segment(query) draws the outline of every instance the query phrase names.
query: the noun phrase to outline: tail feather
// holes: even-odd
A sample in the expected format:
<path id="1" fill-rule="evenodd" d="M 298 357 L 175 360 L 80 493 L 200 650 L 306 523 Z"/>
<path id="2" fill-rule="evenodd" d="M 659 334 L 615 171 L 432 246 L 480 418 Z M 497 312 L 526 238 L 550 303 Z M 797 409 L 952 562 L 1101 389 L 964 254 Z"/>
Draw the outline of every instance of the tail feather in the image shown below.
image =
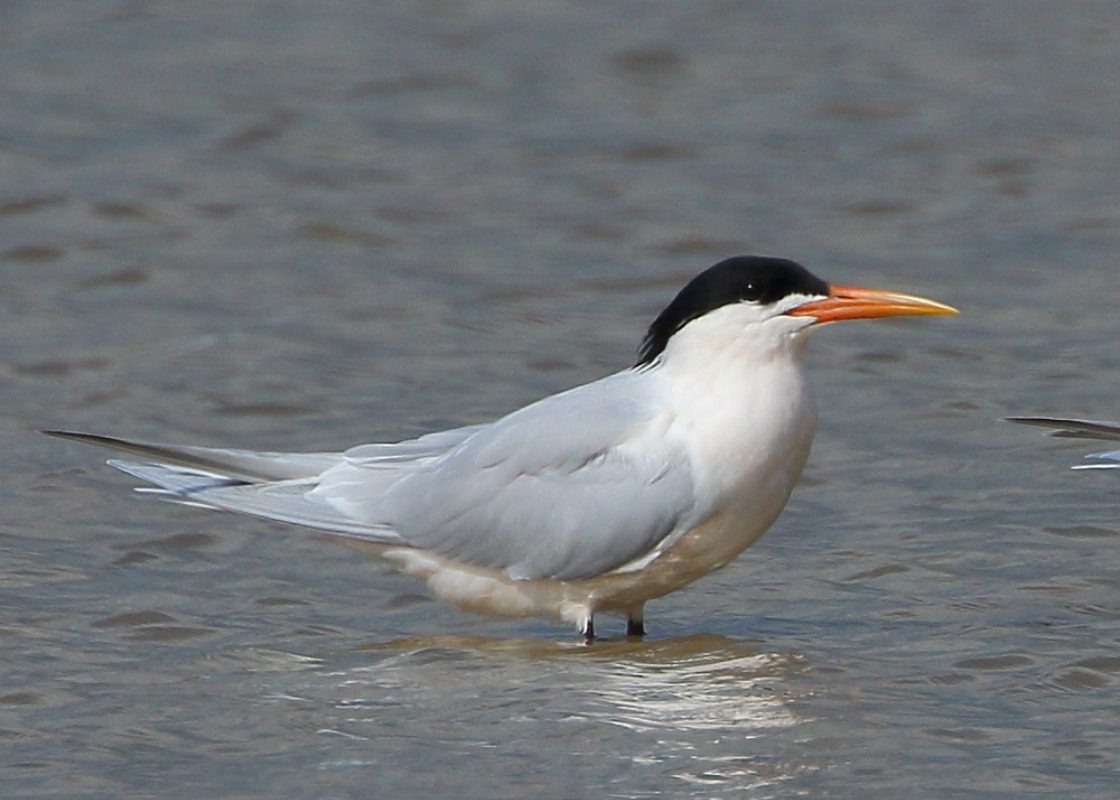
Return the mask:
<path id="1" fill-rule="evenodd" d="M 162 464 L 154 464 L 112 459 L 107 464 L 118 470 L 151 484 L 155 487 L 140 487 L 137 491 L 158 494 L 179 503 L 218 510 L 225 510 L 384 543 L 400 543 L 400 539 L 391 528 L 362 522 L 346 515 L 309 491 L 316 485 L 315 479 L 298 479 L 255 483 L 199 470 Z"/>
<path id="2" fill-rule="evenodd" d="M 118 459 L 107 460 L 109 466 L 153 485 L 158 488 L 149 489 L 145 487 L 145 491 L 187 497 L 211 489 L 239 485 L 247 485 L 246 481 L 212 473 L 167 465 L 136 462 Z"/>

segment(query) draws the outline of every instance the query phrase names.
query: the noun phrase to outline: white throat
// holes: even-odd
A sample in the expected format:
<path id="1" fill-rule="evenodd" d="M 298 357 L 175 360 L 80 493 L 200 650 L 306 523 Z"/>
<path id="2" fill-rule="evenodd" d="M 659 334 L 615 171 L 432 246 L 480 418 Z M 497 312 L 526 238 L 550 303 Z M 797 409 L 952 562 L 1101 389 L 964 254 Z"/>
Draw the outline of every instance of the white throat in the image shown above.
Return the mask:
<path id="1" fill-rule="evenodd" d="M 796 483 L 807 458 L 816 426 L 817 411 L 804 366 L 804 349 L 812 319 L 775 315 L 758 320 L 759 308 L 740 304 L 721 308 L 689 323 L 670 340 L 656 368 L 667 381 L 681 442 L 686 442 L 697 486 L 697 501 L 735 508 L 740 498 L 767 498 L 773 507 L 739 509 L 761 527 L 750 535 L 756 539 L 777 516 Z"/>

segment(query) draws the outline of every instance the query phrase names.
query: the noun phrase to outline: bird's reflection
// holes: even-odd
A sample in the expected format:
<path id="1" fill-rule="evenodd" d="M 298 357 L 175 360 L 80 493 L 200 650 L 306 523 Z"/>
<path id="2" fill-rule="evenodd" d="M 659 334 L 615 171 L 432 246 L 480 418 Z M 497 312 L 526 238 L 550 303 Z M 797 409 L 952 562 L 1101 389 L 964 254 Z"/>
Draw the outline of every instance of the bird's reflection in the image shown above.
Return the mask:
<path id="1" fill-rule="evenodd" d="M 666 730 L 737 730 L 792 726 L 798 721 L 785 698 L 784 681 L 804 668 L 805 658 L 799 654 L 768 652 L 758 643 L 714 635 L 694 635 L 660 640 L 598 640 L 592 647 L 577 643 L 524 639 L 495 639 L 473 636 L 423 636 L 367 645 L 363 650 L 395 653 L 375 669 L 383 681 L 389 678 L 386 667 L 391 663 L 405 670 L 423 669 L 422 665 L 471 663 L 480 676 L 498 673 L 519 684 L 527 678 L 539 681 L 542 687 L 569 692 L 568 713 L 575 717 L 602 722 L 634 731 Z"/>
<path id="2" fill-rule="evenodd" d="M 791 669 L 795 669 L 797 660 L 785 655 L 758 651 L 726 642 L 714 648 L 671 647 L 627 660 L 622 660 L 601 671 L 603 682 L 589 690 L 601 703 L 599 709 L 589 713 L 605 722 L 638 731 L 662 728 L 698 730 L 754 729 L 795 724 L 794 715 L 773 689 Z"/>

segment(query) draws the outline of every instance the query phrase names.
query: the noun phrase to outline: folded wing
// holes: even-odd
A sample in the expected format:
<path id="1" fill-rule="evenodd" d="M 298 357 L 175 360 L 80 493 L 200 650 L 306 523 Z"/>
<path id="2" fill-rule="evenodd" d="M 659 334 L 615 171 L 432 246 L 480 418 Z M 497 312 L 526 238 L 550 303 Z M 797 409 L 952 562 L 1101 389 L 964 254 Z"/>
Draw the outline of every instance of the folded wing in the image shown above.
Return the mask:
<path id="1" fill-rule="evenodd" d="M 362 445 L 341 453 L 284 453 L 169 445 L 52 430 L 52 435 L 108 447 L 137 457 L 108 463 L 155 486 L 155 491 L 180 501 L 310 527 L 390 545 L 415 547 L 468 563 L 502 570 L 515 579 L 579 579 L 621 568 L 669 543 L 695 520 L 693 479 L 686 451 L 676 446 L 659 380 L 649 372 L 626 371 L 532 404 L 491 424 L 449 430 L 398 443 Z"/>
<path id="2" fill-rule="evenodd" d="M 331 470 L 314 492 L 351 517 L 392 529 L 408 544 L 468 563 L 501 569 L 514 578 L 578 579 L 609 572 L 649 553 L 681 531 L 694 512 L 692 474 L 685 451 L 672 447 L 671 421 L 659 415 L 666 405 L 656 396 L 659 386 L 649 373 L 624 372 L 535 403 L 478 430 L 439 458 L 431 459 L 384 487 L 384 494 L 367 492 L 370 480 L 361 473 L 378 466 L 360 463 Z"/>

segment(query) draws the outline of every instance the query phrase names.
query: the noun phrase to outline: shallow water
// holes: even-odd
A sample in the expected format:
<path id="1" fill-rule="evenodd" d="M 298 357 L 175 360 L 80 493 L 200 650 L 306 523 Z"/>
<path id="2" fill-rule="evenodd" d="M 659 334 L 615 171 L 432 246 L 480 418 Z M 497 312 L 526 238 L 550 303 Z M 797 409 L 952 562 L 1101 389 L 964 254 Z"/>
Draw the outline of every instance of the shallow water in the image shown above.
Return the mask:
<path id="1" fill-rule="evenodd" d="M 1115 398 L 1120 104 L 1120 24 L 1111 5 L 1022 3 L 1013 16 L 992 6 L 781 3 L 496 4 L 492 2 L 169 4 L 55 1 L 7 4 L 2 13 L 0 156 L 0 781 L 4 797 L 822 797 L 1115 797 L 1120 745 L 1117 475 L 1066 471 L 1092 448 L 1000 422 L 1010 412 L 1120 416 Z M 816 335 L 812 358 L 823 417 L 809 468 L 787 511 L 764 540 L 727 569 L 648 608 L 648 641 L 621 640 L 619 620 L 602 620 L 606 640 L 586 648 L 553 622 L 480 619 L 430 602 L 417 584 L 302 531 L 137 498 L 96 452 L 39 437 L 32 429 L 61 426 L 172 441 L 320 450 L 476 422 L 628 364 L 645 325 L 685 279 L 719 258 L 743 251 L 796 257 L 827 279 L 912 290 L 959 306 L 960 318 L 835 325 Z"/>

